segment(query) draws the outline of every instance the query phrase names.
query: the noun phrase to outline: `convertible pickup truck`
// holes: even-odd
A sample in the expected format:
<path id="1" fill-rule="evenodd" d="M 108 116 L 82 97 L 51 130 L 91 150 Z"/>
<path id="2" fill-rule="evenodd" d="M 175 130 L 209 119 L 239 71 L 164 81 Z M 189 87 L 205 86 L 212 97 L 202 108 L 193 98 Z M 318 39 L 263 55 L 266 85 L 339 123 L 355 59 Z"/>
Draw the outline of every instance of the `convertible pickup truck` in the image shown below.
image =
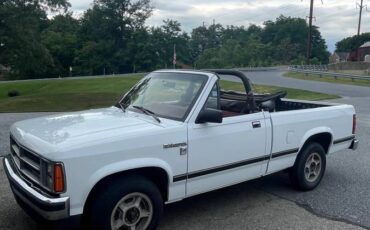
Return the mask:
<path id="1" fill-rule="evenodd" d="M 2 160 L 14 195 L 19 205 L 32 214 L 47 220 L 69 220 L 77 218 L 90 229 L 154 229 L 158 224 L 165 204 L 284 170 L 290 174 L 292 185 L 299 190 L 305 191 L 314 189 L 324 176 L 327 156 L 341 150 L 358 148 L 358 141 L 355 137 L 356 119 L 354 106 L 284 99 L 286 93 L 262 94 L 253 93 L 250 81 L 243 73 L 237 71 L 219 70 L 196 71 L 192 70 L 163 70 L 152 72 L 143 78 L 112 107 L 78 112 L 74 112 L 21 121 L 12 126 L 10 132 L 10 153 Z M 235 90 L 229 90 L 233 84 L 240 86 Z"/>

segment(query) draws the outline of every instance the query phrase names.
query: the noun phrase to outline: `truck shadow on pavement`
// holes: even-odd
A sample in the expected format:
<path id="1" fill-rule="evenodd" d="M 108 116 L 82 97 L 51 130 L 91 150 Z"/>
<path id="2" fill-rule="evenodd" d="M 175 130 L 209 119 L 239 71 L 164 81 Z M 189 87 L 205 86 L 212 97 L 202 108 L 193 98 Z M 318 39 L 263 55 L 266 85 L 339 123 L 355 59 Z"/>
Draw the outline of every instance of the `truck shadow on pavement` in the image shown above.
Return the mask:
<path id="1" fill-rule="evenodd" d="M 292 208 L 299 208 L 293 203 L 282 199 L 263 191 L 261 188 L 271 183 L 279 189 L 293 192 L 297 192 L 291 187 L 288 176 L 284 173 L 278 173 L 266 177 L 246 182 L 229 187 L 186 199 L 180 202 L 166 205 L 164 215 L 158 229 L 164 230 L 201 229 L 243 229 L 272 228 L 276 227 L 276 223 L 277 213 L 281 213 Z M 70 226 L 63 223 L 36 223 L 18 207 L 13 198 L 11 208 L 15 214 L 6 217 L 0 225 L 1 229 L 17 230 L 20 229 L 28 229 L 33 230 L 38 229 L 42 230 L 59 229 L 83 229 L 82 227 Z M 4 224 L 5 220 L 8 224 Z"/>
<path id="2" fill-rule="evenodd" d="M 281 192 L 287 194 L 309 196 L 313 194 L 312 192 L 302 193 L 294 190 L 290 183 L 288 175 L 285 171 L 268 176 L 222 189 L 192 197 L 176 203 L 166 205 L 164 214 L 158 230 L 202 230 L 206 229 L 219 230 L 264 229 L 359 229 L 359 226 L 354 226 L 345 221 L 336 221 L 315 215 L 295 203 L 275 195 Z M 79 230 L 83 229 L 82 227 L 66 225 L 65 223 L 41 224 L 34 221 L 21 210 L 15 202 L 10 192 L 10 188 L 6 185 L 8 191 L 6 195 L 0 194 L 1 202 L 6 198 L 11 205 L 2 210 L 7 210 L 6 214 L 0 212 L 0 229 L 11 230 L 25 229 L 34 230 L 38 229 L 42 230 L 63 229 Z M 324 180 L 325 184 L 331 181 Z"/>

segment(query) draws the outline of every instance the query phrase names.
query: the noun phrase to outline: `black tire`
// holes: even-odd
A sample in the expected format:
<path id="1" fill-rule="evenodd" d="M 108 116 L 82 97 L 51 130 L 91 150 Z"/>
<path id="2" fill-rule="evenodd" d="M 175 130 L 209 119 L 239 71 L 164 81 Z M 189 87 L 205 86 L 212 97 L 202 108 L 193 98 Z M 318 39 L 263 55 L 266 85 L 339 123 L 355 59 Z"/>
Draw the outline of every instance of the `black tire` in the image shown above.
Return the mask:
<path id="1" fill-rule="evenodd" d="M 293 185 L 296 189 L 303 191 L 307 191 L 312 190 L 318 186 L 322 179 L 325 172 L 326 166 L 326 154 L 324 148 L 318 143 L 312 142 L 314 143 L 310 143 L 303 148 L 297 157 L 296 161 L 293 167 L 290 171 L 290 178 Z M 316 171 L 311 174 L 311 168 L 306 166 L 307 160 L 312 158 L 313 157 L 317 162 L 319 158 L 321 161 L 321 165 L 319 173 L 317 173 L 319 167 L 315 162 L 312 167 L 312 171 Z M 307 175 L 313 175 L 311 176 L 305 176 Z"/>
<path id="2" fill-rule="evenodd" d="M 163 207 L 164 205 L 162 196 L 158 188 L 154 183 L 142 176 L 127 176 L 122 178 L 108 181 L 110 182 L 104 184 L 104 188 L 99 190 L 100 192 L 93 198 L 87 218 L 86 222 L 90 229 L 103 230 L 111 230 L 111 217 L 113 211 L 120 200 L 127 195 L 134 193 L 141 193 L 146 195 L 152 203 L 153 211 L 152 217 L 149 226 L 145 229 L 151 230 L 156 228 L 161 218 L 163 211 Z"/>

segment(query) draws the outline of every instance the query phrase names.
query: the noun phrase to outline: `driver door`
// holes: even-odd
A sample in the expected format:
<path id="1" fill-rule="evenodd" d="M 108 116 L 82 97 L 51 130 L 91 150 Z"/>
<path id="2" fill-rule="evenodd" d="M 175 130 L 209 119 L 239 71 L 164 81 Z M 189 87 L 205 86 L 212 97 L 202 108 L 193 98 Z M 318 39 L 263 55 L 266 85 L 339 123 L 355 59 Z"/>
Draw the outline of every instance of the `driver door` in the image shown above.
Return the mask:
<path id="1" fill-rule="evenodd" d="M 196 124 L 195 122 L 189 123 L 188 132 L 188 167 L 187 196 L 193 195 L 216 189 L 259 177 L 264 173 L 269 158 L 266 154 L 266 129 L 265 118 L 263 112 L 258 112 L 251 114 L 243 114 L 238 116 L 224 117 L 222 123 L 210 123 Z M 220 109 L 220 96 L 217 82 L 213 87 L 205 105 L 201 105 L 205 109 L 209 108 L 216 109 Z"/>

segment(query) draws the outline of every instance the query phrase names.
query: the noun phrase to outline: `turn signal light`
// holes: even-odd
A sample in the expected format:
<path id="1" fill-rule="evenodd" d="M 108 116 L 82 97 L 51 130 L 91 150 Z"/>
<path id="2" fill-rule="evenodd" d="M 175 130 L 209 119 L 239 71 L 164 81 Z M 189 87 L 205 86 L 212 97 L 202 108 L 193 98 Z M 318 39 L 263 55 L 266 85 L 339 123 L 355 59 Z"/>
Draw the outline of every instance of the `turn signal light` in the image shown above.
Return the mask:
<path id="1" fill-rule="evenodd" d="M 58 193 L 64 192 L 65 187 L 64 174 L 63 165 L 61 164 L 55 164 L 54 167 L 54 191 Z"/>

